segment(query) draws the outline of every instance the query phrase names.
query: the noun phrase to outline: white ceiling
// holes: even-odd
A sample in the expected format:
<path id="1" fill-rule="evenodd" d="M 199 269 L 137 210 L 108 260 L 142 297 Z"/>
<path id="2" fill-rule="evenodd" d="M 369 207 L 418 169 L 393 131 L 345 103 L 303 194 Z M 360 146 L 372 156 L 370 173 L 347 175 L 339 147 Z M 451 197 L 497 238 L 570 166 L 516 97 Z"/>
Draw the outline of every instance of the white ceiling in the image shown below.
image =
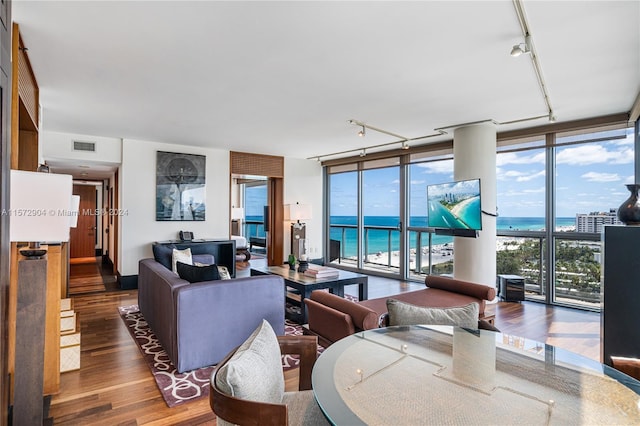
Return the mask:
<path id="1" fill-rule="evenodd" d="M 43 117 L 42 130 L 155 141 L 305 158 L 394 141 L 394 137 L 370 131 L 361 139 L 349 118 L 410 138 L 433 134 L 435 128 L 488 119 L 504 122 L 548 114 L 529 54 L 514 58 L 509 55 L 512 46 L 524 40 L 512 1 L 341 2 L 143 1 L 13 1 L 13 20 L 18 23 L 39 85 Z M 524 7 L 555 115 L 565 121 L 629 111 L 640 90 L 640 1 L 524 1 Z M 546 124 L 545 118 L 497 129 L 502 130 Z M 450 134 L 424 142 L 451 139 Z"/>

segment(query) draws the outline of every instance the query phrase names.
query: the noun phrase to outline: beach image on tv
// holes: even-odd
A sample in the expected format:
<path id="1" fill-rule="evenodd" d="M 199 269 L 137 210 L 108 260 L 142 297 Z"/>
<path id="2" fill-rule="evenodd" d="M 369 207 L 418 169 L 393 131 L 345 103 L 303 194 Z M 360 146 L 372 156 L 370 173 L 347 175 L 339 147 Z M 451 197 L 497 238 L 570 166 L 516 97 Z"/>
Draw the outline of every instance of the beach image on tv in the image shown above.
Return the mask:
<path id="1" fill-rule="evenodd" d="M 476 179 L 433 185 L 428 185 L 427 190 L 428 216 L 428 226 L 434 228 L 461 229 L 467 229 L 478 230 L 482 229 L 481 216 L 480 181 Z"/>

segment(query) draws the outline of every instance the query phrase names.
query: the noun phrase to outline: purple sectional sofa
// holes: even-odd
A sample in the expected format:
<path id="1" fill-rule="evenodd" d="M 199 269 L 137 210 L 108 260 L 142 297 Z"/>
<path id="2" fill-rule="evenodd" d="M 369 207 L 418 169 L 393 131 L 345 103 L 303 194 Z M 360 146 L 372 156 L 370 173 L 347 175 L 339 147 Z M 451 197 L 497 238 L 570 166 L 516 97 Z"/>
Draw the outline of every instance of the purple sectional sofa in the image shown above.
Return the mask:
<path id="1" fill-rule="evenodd" d="M 282 277 L 271 275 L 190 283 L 182 279 L 170 269 L 153 259 L 144 259 L 139 262 L 138 291 L 138 301 L 140 310 L 179 373 L 202 367 L 217 364 L 233 349 L 239 345 L 266 319 L 277 334 L 284 335 L 284 283 Z M 195 255 L 193 260 L 211 264 L 213 257 L 209 255 Z"/>

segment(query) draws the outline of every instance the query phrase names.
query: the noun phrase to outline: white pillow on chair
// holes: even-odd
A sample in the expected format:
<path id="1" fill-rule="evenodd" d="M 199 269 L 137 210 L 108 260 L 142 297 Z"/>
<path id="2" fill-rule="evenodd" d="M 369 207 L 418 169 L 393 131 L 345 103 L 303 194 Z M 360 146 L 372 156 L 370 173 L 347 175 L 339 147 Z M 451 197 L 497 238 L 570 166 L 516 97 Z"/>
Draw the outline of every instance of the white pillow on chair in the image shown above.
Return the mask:
<path id="1" fill-rule="evenodd" d="M 280 347 L 276 335 L 268 321 L 264 321 L 237 350 L 230 360 L 215 373 L 216 386 L 223 392 L 241 399 L 278 404 L 282 403 L 285 388 Z"/>

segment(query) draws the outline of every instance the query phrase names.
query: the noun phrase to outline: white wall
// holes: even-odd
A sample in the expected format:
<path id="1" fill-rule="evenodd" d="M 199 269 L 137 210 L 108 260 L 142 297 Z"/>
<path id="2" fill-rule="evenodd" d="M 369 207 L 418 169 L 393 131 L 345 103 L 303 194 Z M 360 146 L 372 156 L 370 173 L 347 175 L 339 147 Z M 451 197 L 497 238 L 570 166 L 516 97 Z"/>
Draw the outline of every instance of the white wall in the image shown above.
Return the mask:
<path id="1" fill-rule="evenodd" d="M 40 159 L 41 164 L 43 158 L 50 160 L 54 159 L 87 161 L 106 164 L 120 164 L 122 159 L 121 152 L 121 139 L 86 135 L 44 131 L 39 133 Z M 96 142 L 96 152 L 73 151 L 73 141 Z"/>
<path id="2" fill-rule="evenodd" d="M 285 170 L 284 185 L 284 204 L 310 204 L 312 209 L 312 219 L 306 222 L 306 236 L 308 240 L 310 251 L 310 258 L 322 258 L 322 231 L 323 201 L 322 168 L 320 163 L 314 160 L 306 160 L 285 158 L 284 163 Z M 291 251 L 290 246 L 290 223 L 286 222 L 284 228 L 284 245 L 283 262 Z"/>
<path id="3" fill-rule="evenodd" d="M 151 242 L 176 239 L 180 230 L 194 231 L 195 238 L 216 238 L 227 239 L 229 235 L 229 199 L 230 184 L 229 151 L 154 142 L 124 139 L 122 145 L 122 164 L 120 170 L 120 208 L 127 212 L 121 217 L 120 228 L 119 271 L 122 276 L 138 274 L 138 260 L 152 256 Z M 206 193 L 205 198 L 206 208 L 205 221 L 156 221 L 156 151 L 163 151 L 201 155 L 206 155 Z"/>

